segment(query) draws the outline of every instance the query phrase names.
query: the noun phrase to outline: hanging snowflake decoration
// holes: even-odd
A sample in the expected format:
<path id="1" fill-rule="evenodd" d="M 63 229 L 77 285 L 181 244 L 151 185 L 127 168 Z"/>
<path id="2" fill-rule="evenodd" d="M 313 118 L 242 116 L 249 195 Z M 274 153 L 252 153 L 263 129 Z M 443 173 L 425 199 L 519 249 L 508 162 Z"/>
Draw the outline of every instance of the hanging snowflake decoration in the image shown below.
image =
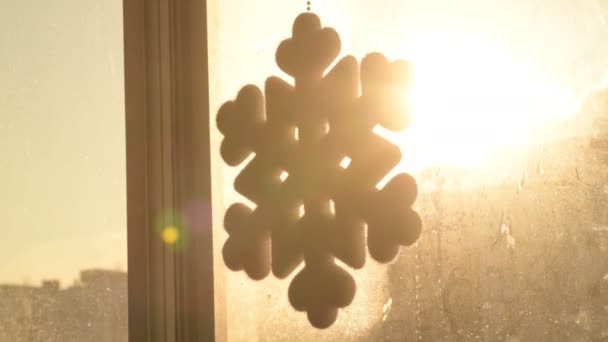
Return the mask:
<path id="1" fill-rule="evenodd" d="M 257 87 L 249 85 L 241 89 L 236 99 L 222 105 L 217 117 L 217 126 L 225 137 L 221 146 L 221 154 L 226 163 L 232 166 L 240 165 L 252 153 L 256 154 L 235 179 L 235 190 L 256 204 L 253 209 L 241 203 L 233 204 L 225 213 L 225 228 L 229 236 L 223 248 L 224 261 L 231 270 L 243 270 L 253 279 L 263 279 L 271 272 L 283 279 L 304 261 L 305 266 L 294 278 L 289 288 L 289 299 L 295 310 L 306 311 L 311 324 L 319 328 L 329 327 L 337 318 L 338 309 L 349 305 L 354 297 L 356 286 L 353 277 L 335 262 L 335 257 L 354 269 L 364 267 L 366 242 L 370 256 L 380 262 L 389 262 L 397 256 L 400 246 L 413 244 L 421 233 L 421 219 L 411 208 L 418 192 L 414 179 L 406 174 L 396 175 L 379 191 L 376 186 L 401 159 L 400 149 L 372 131 L 378 125 L 393 131 L 405 129 L 407 109 L 402 99 L 408 84 L 408 65 L 402 61 L 389 63 L 383 55 L 374 52 L 363 59 L 360 69 L 356 60 L 350 56 L 341 59 L 329 72 L 324 73 L 338 55 L 341 46 L 338 34 L 332 28 L 322 28 L 319 18 L 311 13 L 303 13 L 296 19 L 293 28 L 293 37 L 282 42 L 275 53 L 278 67 L 295 79 L 295 87 L 276 77 L 270 77 L 265 84 L 265 98 Z"/>

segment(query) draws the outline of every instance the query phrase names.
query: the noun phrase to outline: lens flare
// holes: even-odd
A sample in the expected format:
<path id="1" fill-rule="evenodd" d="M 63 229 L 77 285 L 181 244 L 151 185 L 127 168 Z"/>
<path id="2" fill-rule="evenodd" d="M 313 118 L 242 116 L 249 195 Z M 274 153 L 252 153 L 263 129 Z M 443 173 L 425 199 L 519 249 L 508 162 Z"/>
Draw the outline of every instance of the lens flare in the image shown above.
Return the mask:
<path id="1" fill-rule="evenodd" d="M 168 245 L 172 245 L 176 243 L 178 241 L 179 237 L 179 233 L 178 229 L 174 226 L 168 226 L 164 228 L 163 229 L 161 233 L 161 237 L 164 243 Z"/>

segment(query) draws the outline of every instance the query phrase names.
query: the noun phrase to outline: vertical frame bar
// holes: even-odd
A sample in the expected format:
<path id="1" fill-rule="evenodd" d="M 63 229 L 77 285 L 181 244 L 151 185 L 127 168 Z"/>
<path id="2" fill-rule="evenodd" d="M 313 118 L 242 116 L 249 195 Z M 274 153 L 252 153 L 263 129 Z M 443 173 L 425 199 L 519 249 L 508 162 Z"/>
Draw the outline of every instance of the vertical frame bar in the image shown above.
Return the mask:
<path id="1" fill-rule="evenodd" d="M 124 15 L 127 166 L 127 201 L 129 269 L 129 341 L 225 341 L 224 309 L 216 301 L 223 303 L 223 285 L 214 275 L 213 236 L 211 226 L 211 167 L 206 0 L 123 0 Z M 182 221 L 181 233 L 187 243 L 173 246 L 165 243 L 161 240 L 162 218 L 166 214 L 177 217 L 176 224 Z"/>

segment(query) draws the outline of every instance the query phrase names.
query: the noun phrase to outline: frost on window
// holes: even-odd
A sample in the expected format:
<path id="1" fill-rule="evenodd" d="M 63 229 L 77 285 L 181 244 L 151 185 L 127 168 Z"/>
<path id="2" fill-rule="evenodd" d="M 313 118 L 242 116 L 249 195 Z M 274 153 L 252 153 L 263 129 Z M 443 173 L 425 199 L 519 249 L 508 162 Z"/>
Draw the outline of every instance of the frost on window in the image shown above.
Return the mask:
<path id="1" fill-rule="evenodd" d="M 391 58 L 405 58 L 412 64 L 414 75 L 410 91 L 403 99 L 412 107 L 412 121 L 403 135 L 380 130 L 376 133 L 401 145 L 405 161 L 393 171 L 413 173 L 421 188 L 415 207 L 425 221 L 421 240 L 387 267 L 370 262 L 355 279 L 360 286 L 350 307 L 331 329 L 320 331 L 307 326 L 305 318 L 293 313 L 285 297 L 286 287 L 272 278 L 255 283 L 244 276 L 226 273 L 228 336 L 230 341 L 404 341 L 456 340 L 471 341 L 506 341 L 603 340 L 608 338 L 608 128 L 608 3 L 594 0 L 570 1 L 514 1 L 492 2 L 478 0 L 452 1 L 312 1 L 312 10 L 344 37 L 342 52 L 362 59 L 367 51 L 379 51 Z M 261 86 L 267 74 L 285 76 L 273 66 L 275 46 L 289 33 L 290 23 L 305 7 L 304 3 L 268 0 L 249 4 L 232 0 L 214 2 L 210 46 L 218 47 L 211 63 L 212 114 L 246 82 Z M 215 172 L 224 192 L 214 217 L 222 217 L 228 204 L 241 199 L 229 189 L 239 169 L 218 166 Z M 346 157 L 340 165 L 348 169 L 350 160 Z M 213 144 L 218 147 L 220 134 L 216 134 Z M 270 7 L 276 15 L 266 16 Z"/>
<path id="2" fill-rule="evenodd" d="M 90 341 L 103 342 L 128 341 L 127 304 L 126 202 L 125 168 L 122 9 L 122 1 L 49 1 L 33 0 L 7 3 L 0 12 L 1 72 L 0 89 L 0 341 L 23 342 L 62 341 L 71 342 Z"/>

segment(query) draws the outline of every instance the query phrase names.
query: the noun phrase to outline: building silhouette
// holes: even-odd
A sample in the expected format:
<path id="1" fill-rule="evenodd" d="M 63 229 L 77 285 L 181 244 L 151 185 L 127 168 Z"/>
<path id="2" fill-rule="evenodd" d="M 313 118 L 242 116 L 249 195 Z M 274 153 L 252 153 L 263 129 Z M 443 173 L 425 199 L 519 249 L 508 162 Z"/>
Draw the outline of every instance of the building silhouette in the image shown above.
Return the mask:
<path id="1" fill-rule="evenodd" d="M 0 341 L 28 342 L 41 341 L 72 341 L 113 342 L 128 341 L 127 300 L 127 272 L 97 269 L 81 270 L 79 281 L 72 286 L 62 289 L 58 280 L 43 281 L 40 287 L 30 286 L 0 285 Z"/>

